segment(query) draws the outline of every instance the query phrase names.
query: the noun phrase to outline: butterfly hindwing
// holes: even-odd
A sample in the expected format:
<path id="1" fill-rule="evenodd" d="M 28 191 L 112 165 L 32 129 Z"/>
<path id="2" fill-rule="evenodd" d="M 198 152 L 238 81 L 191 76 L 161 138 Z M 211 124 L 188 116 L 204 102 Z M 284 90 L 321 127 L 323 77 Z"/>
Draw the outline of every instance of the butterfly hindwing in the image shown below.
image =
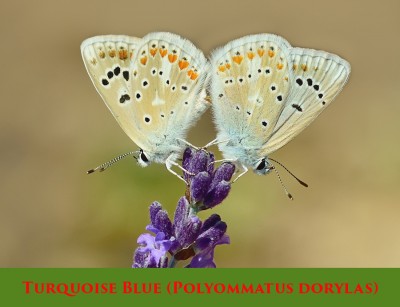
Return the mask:
<path id="1" fill-rule="evenodd" d="M 138 128 L 147 138 L 150 147 L 162 143 L 166 139 L 172 142 L 178 138 L 184 138 L 187 129 L 193 125 L 209 104 L 209 103 L 199 98 L 205 96 L 204 83 L 207 71 L 207 62 L 202 52 L 195 47 L 190 41 L 170 33 L 152 33 L 147 35 L 142 39 L 142 43 L 138 48 L 137 56 L 133 62 L 131 87 L 134 89 L 131 107 L 133 111 L 132 118 L 137 124 Z"/>
<path id="2" fill-rule="evenodd" d="M 292 48 L 291 53 L 292 68 L 294 75 L 294 79 L 291 86 L 291 92 L 285 104 L 285 107 L 280 115 L 273 132 L 269 139 L 263 145 L 262 155 L 267 155 L 283 146 L 295 137 L 305 128 L 330 104 L 343 88 L 347 81 L 350 73 L 350 66 L 348 62 L 336 55 L 321 51 L 299 48 Z"/>
<path id="3" fill-rule="evenodd" d="M 281 37 L 270 34 L 261 34 L 244 37 L 233 41 L 216 51 L 212 56 L 212 92 L 211 90 L 215 120 L 218 130 L 218 140 L 227 139 L 231 140 L 232 147 L 259 148 L 272 132 L 279 115 L 282 111 L 289 93 L 290 83 L 292 79 L 290 66 L 289 43 Z M 241 144 L 237 147 L 235 143 Z"/>

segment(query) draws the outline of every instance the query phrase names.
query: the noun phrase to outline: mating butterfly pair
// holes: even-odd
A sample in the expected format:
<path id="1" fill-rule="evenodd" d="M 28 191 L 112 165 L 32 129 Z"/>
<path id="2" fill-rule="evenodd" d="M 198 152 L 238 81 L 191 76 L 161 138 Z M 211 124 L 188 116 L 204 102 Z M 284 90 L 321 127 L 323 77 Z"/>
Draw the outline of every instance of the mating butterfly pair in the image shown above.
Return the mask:
<path id="1" fill-rule="evenodd" d="M 200 50 L 189 41 L 175 34 L 159 32 L 149 34 L 142 38 L 112 35 L 92 37 L 82 42 L 81 51 L 85 65 L 95 87 L 126 134 L 140 147 L 139 151 L 127 153 L 90 171 L 103 170 L 112 163 L 128 155 L 135 155 L 140 166 L 147 166 L 151 162 L 164 163 L 169 171 L 182 179 L 171 167 L 175 166 L 182 168 L 176 161 L 187 144 L 185 140 L 188 131 L 211 104 L 218 133 L 217 138 L 208 145 L 217 144 L 224 156 L 224 161 L 232 161 L 242 169 L 241 177 L 250 167 L 258 174 L 267 174 L 274 168 L 267 155 L 283 146 L 297 135 L 315 119 L 333 100 L 347 82 L 350 72 L 350 64 L 336 55 L 321 51 L 293 47 L 282 37 L 271 34 L 252 35 L 237 39 L 214 51 L 208 61 Z"/>

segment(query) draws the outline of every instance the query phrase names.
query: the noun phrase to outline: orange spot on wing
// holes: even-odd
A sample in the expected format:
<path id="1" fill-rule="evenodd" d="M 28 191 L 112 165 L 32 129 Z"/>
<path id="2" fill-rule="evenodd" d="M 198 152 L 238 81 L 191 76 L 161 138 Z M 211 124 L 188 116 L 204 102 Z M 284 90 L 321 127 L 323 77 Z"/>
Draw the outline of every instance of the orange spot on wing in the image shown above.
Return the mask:
<path id="1" fill-rule="evenodd" d="M 150 49 L 150 53 L 154 58 L 157 52 L 157 48 L 152 48 L 154 49 Z"/>
<path id="2" fill-rule="evenodd" d="M 116 55 L 116 50 L 110 50 L 108 53 L 111 58 L 114 58 Z"/>
<path id="3" fill-rule="evenodd" d="M 173 54 L 169 54 L 168 57 L 168 58 L 170 62 L 171 63 L 175 62 L 177 59 L 177 55 Z"/>
<path id="4" fill-rule="evenodd" d="M 178 64 L 179 68 L 182 70 L 188 67 L 189 66 L 189 62 L 188 62 L 184 60 L 180 60 Z"/>
<path id="5" fill-rule="evenodd" d="M 140 62 L 142 65 L 146 65 L 147 61 L 147 56 L 145 56 L 141 58 L 140 61 Z"/>
<path id="6" fill-rule="evenodd" d="M 268 53 L 269 57 L 272 57 L 270 58 L 274 57 L 275 53 L 274 51 L 270 50 L 268 50 Z"/>
<path id="7" fill-rule="evenodd" d="M 225 65 L 220 65 L 218 68 L 219 71 L 224 72 L 226 69 Z"/>
<path id="8" fill-rule="evenodd" d="M 159 52 L 162 58 L 163 57 L 167 54 L 167 49 L 160 49 Z"/>
<path id="9" fill-rule="evenodd" d="M 226 63 L 225 66 L 228 70 L 229 69 L 231 68 L 231 65 L 228 63 Z"/>
<path id="10" fill-rule="evenodd" d="M 233 56 L 232 58 L 234 62 L 240 65 L 243 59 L 243 56 L 237 55 L 238 56 Z"/>
<path id="11" fill-rule="evenodd" d="M 195 71 L 191 70 L 189 70 L 187 74 L 191 80 L 195 80 L 198 76 L 198 75 Z"/>
<path id="12" fill-rule="evenodd" d="M 255 54 L 252 52 L 248 52 L 247 55 L 250 60 L 252 60 L 254 58 Z"/>
<path id="13" fill-rule="evenodd" d="M 307 65 L 303 64 L 302 63 L 301 67 L 303 71 L 307 71 L 308 69 Z"/>
<path id="14" fill-rule="evenodd" d="M 285 66 L 281 63 L 278 63 L 277 65 L 277 69 L 280 70 Z"/>
<path id="15" fill-rule="evenodd" d="M 106 58 L 105 57 L 105 52 L 104 51 L 100 51 L 99 53 L 99 57 L 102 59 Z"/>
<path id="16" fill-rule="evenodd" d="M 264 55 L 265 51 L 266 50 L 260 49 L 259 48 L 257 52 L 260 57 L 262 57 Z"/>
<path id="17" fill-rule="evenodd" d="M 293 68 L 292 66 L 293 70 L 296 70 L 298 66 L 295 64 L 293 64 Z"/>
<path id="18" fill-rule="evenodd" d="M 128 58 L 128 51 L 126 49 L 122 49 L 118 51 L 119 55 L 119 59 L 124 60 Z"/>

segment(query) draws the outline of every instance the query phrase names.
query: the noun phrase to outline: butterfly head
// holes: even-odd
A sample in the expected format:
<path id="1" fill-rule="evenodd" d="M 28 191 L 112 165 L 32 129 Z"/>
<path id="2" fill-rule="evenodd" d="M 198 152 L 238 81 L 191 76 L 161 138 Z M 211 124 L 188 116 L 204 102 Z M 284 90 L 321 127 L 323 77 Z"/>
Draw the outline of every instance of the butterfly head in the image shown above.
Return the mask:
<path id="1" fill-rule="evenodd" d="M 145 167 L 149 165 L 150 165 L 151 162 L 150 161 L 151 159 L 148 153 L 145 153 L 141 148 L 139 151 L 139 154 L 137 158 L 137 161 L 140 166 Z"/>
<path id="2" fill-rule="evenodd" d="M 267 158 L 265 157 L 260 160 L 259 159 L 253 167 L 253 170 L 256 174 L 261 175 L 265 175 L 269 173 L 274 169 L 273 165 L 269 162 Z"/>

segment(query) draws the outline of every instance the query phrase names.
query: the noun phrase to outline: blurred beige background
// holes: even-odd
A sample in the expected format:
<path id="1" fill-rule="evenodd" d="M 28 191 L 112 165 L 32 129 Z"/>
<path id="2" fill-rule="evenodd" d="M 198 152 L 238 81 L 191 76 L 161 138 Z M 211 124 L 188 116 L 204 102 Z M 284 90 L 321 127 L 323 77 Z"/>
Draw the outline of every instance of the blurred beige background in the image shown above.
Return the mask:
<path id="1" fill-rule="evenodd" d="M 159 200 L 171 214 L 184 188 L 181 182 L 172 178 L 160 164 L 143 169 L 127 158 L 106 172 L 87 176 L 85 171 L 121 153 L 137 148 L 123 132 L 107 109 L 91 83 L 80 56 L 80 42 L 88 37 L 103 34 L 124 34 L 141 37 L 151 31 L 171 31 L 190 39 L 207 54 L 216 47 L 244 35 L 265 32 L 278 34 L 286 38 L 292 45 L 324 50 L 339 54 L 352 64 L 352 74 L 349 83 L 333 104 L 303 133 L 272 156 L 283 163 L 311 186 L 306 190 L 283 171 L 281 175 L 295 199 L 292 203 L 286 197 L 275 175 L 260 177 L 250 173 L 235 184 L 228 199 L 213 211 L 202 213 L 202 219 L 216 211 L 227 222 L 232 244 L 216 248 L 216 259 L 218 267 L 400 267 L 400 208 L 399 204 L 400 162 L 399 130 L 400 126 L 399 56 L 400 2 L 396 1 L 261 1 L 106 1 L 4 1 L 0 4 L 1 60 L 0 88 L 1 92 L 0 133 L 0 267 L 130 267 L 137 237 L 148 223 L 148 207 L 152 201 Z M 188 137 L 190 142 L 203 146 L 216 135 L 208 112 Z"/>

